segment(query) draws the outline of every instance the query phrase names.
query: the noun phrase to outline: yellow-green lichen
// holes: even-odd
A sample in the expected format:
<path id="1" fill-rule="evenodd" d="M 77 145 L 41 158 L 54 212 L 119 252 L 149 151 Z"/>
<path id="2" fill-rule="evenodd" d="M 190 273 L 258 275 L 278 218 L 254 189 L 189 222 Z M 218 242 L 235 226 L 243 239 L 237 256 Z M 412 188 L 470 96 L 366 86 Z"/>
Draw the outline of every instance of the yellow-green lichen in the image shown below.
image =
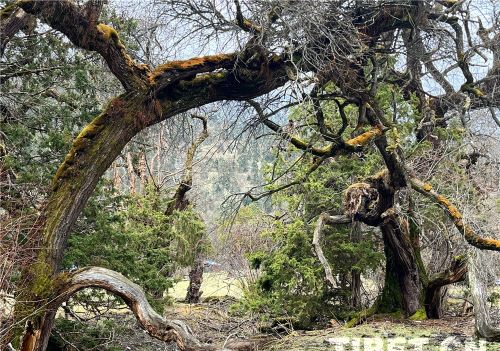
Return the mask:
<path id="1" fill-rule="evenodd" d="M 91 141 L 104 127 L 103 121 L 104 117 L 104 114 L 102 114 L 97 117 L 82 130 L 79 134 L 74 141 L 70 150 L 66 156 L 63 162 L 57 170 L 52 182 L 52 187 L 54 191 L 57 187 L 59 179 L 68 176 L 70 173 L 71 167 L 75 162 L 76 157 L 77 153 L 82 151 L 91 145 Z"/>
<path id="2" fill-rule="evenodd" d="M 209 83 L 214 83 L 218 81 L 222 80 L 226 77 L 228 73 L 226 72 L 220 71 L 222 72 L 216 72 L 209 74 L 205 74 L 196 76 L 194 79 L 190 80 L 181 80 L 179 83 L 179 87 L 183 89 L 196 87 Z"/>
<path id="3" fill-rule="evenodd" d="M 361 146 L 365 145 L 376 137 L 382 135 L 382 131 L 381 129 L 376 127 L 368 131 L 363 133 L 356 137 L 347 141 L 346 144 L 352 146 Z"/>
<path id="4" fill-rule="evenodd" d="M 220 54 L 216 55 L 197 57 L 185 60 L 181 60 L 171 61 L 164 64 L 158 66 L 152 73 L 151 78 L 153 81 L 159 76 L 169 71 L 186 71 L 190 70 L 195 71 L 206 66 L 209 67 L 214 67 L 214 68 L 222 66 L 223 64 L 234 60 L 236 56 L 233 54 Z"/>
<path id="5" fill-rule="evenodd" d="M 113 28 L 112 27 L 102 23 L 101 23 L 96 26 L 98 30 L 103 36 L 103 38 L 107 41 L 111 39 L 117 43 L 119 42 L 119 37 L 117 31 Z"/>
<path id="6" fill-rule="evenodd" d="M 470 93 L 471 94 L 479 98 L 481 98 L 485 96 L 484 92 L 480 89 L 476 87 L 472 86 L 474 85 L 469 83 L 464 83 L 461 87 L 461 91 Z"/>
<path id="7" fill-rule="evenodd" d="M 425 309 L 422 308 L 422 309 L 417 310 L 413 315 L 409 317 L 410 320 L 417 321 L 422 321 L 427 319 L 427 315 Z"/>
<path id="8" fill-rule="evenodd" d="M 49 296 L 53 289 L 54 285 L 52 277 L 52 271 L 50 267 L 44 260 L 43 256 L 38 259 L 39 260 L 30 267 L 29 272 L 33 279 L 31 286 L 31 290 L 33 294 L 40 298 Z"/>

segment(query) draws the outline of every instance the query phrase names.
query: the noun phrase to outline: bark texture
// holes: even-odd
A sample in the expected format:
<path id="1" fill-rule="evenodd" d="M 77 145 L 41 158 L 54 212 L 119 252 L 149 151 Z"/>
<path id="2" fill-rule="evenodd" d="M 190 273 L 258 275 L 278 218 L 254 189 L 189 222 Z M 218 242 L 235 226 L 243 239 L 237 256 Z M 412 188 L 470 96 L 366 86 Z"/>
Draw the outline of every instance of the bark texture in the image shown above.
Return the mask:
<path id="1" fill-rule="evenodd" d="M 468 277 L 474 308 L 476 332 L 478 336 L 489 341 L 500 341 L 500 328 L 493 326 L 488 306 L 487 298 L 488 296 L 486 283 L 482 277 L 481 271 L 480 262 L 475 255 L 470 255 L 468 262 Z"/>
<path id="2" fill-rule="evenodd" d="M 396 216 L 390 215 L 380 227 L 383 235 L 386 259 L 386 271 L 384 287 L 377 303 L 377 311 L 390 313 L 399 311 L 403 312 L 406 316 L 413 316 L 422 305 L 422 291 L 423 287 L 419 270 L 416 254 L 410 240 L 407 224 Z"/>
<path id="3" fill-rule="evenodd" d="M 431 277 L 425 291 L 425 303 L 424 301 L 427 317 L 433 319 L 437 319 L 442 318 L 443 313 L 442 308 L 443 300 L 446 294 L 444 290 L 445 286 L 451 284 L 464 280 L 467 272 L 467 262 L 465 256 L 460 256 L 454 258 L 449 268 L 442 272 Z"/>
<path id="4" fill-rule="evenodd" d="M 143 290 L 137 285 L 119 273 L 108 269 L 97 267 L 90 267 L 76 271 L 65 276 L 64 281 L 60 280 L 59 285 L 47 306 L 45 310 L 55 312 L 59 306 L 77 292 L 86 288 L 102 288 L 120 297 L 131 309 L 138 321 L 140 325 L 148 334 L 157 339 L 167 342 L 175 342 L 179 350 L 186 351 L 209 350 L 216 350 L 214 346 L 202 344 L 193 336 L 191 331 L 183 322 L 175 320 L 167 320 L 154 311 L 148 302 Z M 20 350 L 32 350 L 35 346 L 39 344 L 38 340 L 43 339 L 45 348 L 51 331 L 48 330 L 48 335 L 41 335 L 38 330 L 33 329 L 28 333 Z M 47 332 L 45 329 L 43 333 Z"/>
<path id="5" fill-rule="evenodd" d="M 204 262 L 202 255 L 197 254 L 191 268 L 189 275 L 189 285 L 188 287 L 185 301 L 188 303 L 199 303 L 202 294 L 201 287 L 203 280 L 204 265 L 203 260 Z"/>
<path id="6" fill-rule="evenodd" d="M 17 8 L 14 4 L 10 4 L 5 8 L 1 10 L 0 17 L 1 22 L 0 27 L 0 58 L 4 55 L 5 48 L 9 42 L 17 32 L 27 25 L 30 20 L 33 22 L 34 18 L 28 15 L 23 9 Z"/>

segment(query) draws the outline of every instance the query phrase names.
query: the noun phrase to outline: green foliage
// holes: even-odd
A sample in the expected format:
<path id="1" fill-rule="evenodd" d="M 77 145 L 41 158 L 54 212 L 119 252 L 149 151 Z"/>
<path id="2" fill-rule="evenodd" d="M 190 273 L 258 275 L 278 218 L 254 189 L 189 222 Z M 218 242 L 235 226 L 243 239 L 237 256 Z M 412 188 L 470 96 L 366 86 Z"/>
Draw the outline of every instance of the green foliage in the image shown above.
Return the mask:
<path id="1" fill-rule="evenodd" d="M 288 316 L 295 326 L 301 328 L 309 328 L 332 318 L 347 319 L 352 309 L 349 305 L 350 293 L 350 277 L 353 271 L 365 273 L 378 267 L 383 257 L 379 247 L 380 243 L 369 232 L 358 242 L 353 242 L 350 226 L 325 227 L 322 245 L 325 254 L 333 269 L 333 273 L 339 280 L 339 285 L 334 287 L 327 286 L 324 270 L 314 252 L 312 245 L 312 238 L 317 216 L 323 212 L 335 214 L 343 212 L 342 198 L 344 190 L 352 183 L 360 180 L 380 170 L 381 160 L 374 152 L 367 152 L 354 157 L 338 156 L 335 161 L 325 163 L 298 185 L 276 193 L 272 197 L 274 208 L 279 212 L 287 213 L 283 220 L 276 220 L 270 229 L 262 233 L 272 241 L 274 249 L 270 251 L 258 250 L 249 255 L 250 264 L 255 269 L 260 269 L 261 273 L 257 281 L 247 289 L 243 300 L 238 307 L 243 310 L 257 311 L 272 319 Z M 280 177 L 280 182 L 274 182 L 267 189 L 272 189 L 284 183 L 303 178 L 307 173 L 313 161 L 312 157 L 302 154 L 285 144 L 285 149 L 277 150 L 274 164 L 270 164 L 265 168 L 267 181 Z M 313 127 L 304 129 L 300 136 L 307 140 L 316 136 L 315 131 Z M 307 108 L 303 106 L 292 114 L 292 118 L 299 119 Z M 331 109 L 330 117 L 335 115 L 335 106 L 325 105 L 323 110 Z M 340 122 L 334 117 L 326 122 L 335 125 Z"/>
<path id="2" fill-rule="evenodd" d="M 328 298 L 321 269 L 311 251 L 311 241 L 305 230 L 303 221 L 298 220 L 288 225 L 278 224 L 271 234 L 276 241 L 280 240 L 281 247 L 267 256 L 259 255 L 262 268 L 262 274 L 254 285 L 245 292 L 245 298 L 241 304 L 242 308 L 263 313 L 272 318 L 287 316 L 293 317 L 295 324 L 300 327 L 308 327 L 320 317 L 320 311 L 329 312 L 322 306 Z M 252 256 L 254 260 L 256 256 Z"/>
<path id="3" fill-rule="evenodd" d="M 125 196 L 116 195 L 110 187 L 102 186 L 100 190 L 89 202 L 84 212 L 84 217 L 77 223 L 77 231 L 70 236 L 68 249 L 65 256 L 65 265 L 68 270 L 91 265 L 104 267 L 118 271 L 144 288 L 152 304 L 158 307 L 169 301 L 164 299 L 164 292 L 173 286 L 174 281 L 173 274 L 177 267 L 187 266 L 192 263 L 196 251 L 206 251 L 208 246 L 204 238 L 205 226 L 191 208 L 175 212 L 169 216 L 165 214 L 168 198 L 155 190 L 153 186 L 148 186 L 144 194 Z"/>

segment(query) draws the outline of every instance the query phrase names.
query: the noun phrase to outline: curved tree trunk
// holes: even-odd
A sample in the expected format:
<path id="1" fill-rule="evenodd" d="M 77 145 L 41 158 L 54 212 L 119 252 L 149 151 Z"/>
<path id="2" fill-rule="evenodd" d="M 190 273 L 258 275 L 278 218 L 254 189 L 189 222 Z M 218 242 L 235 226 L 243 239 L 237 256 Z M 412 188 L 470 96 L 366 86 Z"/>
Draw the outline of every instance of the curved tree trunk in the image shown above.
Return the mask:
<path id="1" fill-rule="evenodd" d="M 125 303 L 130 307 L 141 327 L 153 337 L 159 340 L 167 342 L 175 342 L 181 351 L 216 350 L 214 346 L 200 343 L 184 323 L 176 320 L 168 320 L 157 314 L 149 304 L 143 290 L 137 285 L 119 273 L 108 269 L 97 267 L 89 267 L 67 274 L 59 281 L 59 286 L 51 297 L 46 307 L 46 314 L 43 319 L 44 323 L 43 327 L 37 330 L 32 327 L 26 335 L 20 350 L 35 350 L 38 345 L 47 345 L 55 315 L 59 306 L 77 292 L 86 288 L 102 288 L 122 298 Z"/>
<path id="2" fill-rule="evenodd" d="M 482 280 L 479 259 L 473 254 L 471 254 L 468 261 L 468 277 L 474 308 L 476 332 L 478 336 L 489 341 L 500 341 L 500 328 L 494 327 L 492 323 L 487 300 L 488 297 L 486 284 L 483 278 Z"/>
<path id="3" fill-rule="evenodd" d="M 465 256 L 460 256 L 455 258 L 454 258 L 449 269 L 433 276 L 431 278 L 426 288 L 424 304 L 425 306 L 427 317 L 431 319 L 437 319 L 442 318 L 443 313 L 442 308 L 443 301 L 446 294 L 446 286 L 460 281 L 464 280 L 467 272 L 467 266 Z"/>
<path id="4" fill-rule="evenodd" d="M 26 322 L 27 326 L 22 351 L 42 351 L 46 349 L 48 335 L 53 325 L 54 312 L 46 309 L 47 300 L 58 284 L 60 266 L 70 230 L 93 191 L 98 181 L 131 138 L 144 128 L 188 110 L 216 101 L 235 98 L 240 99 L 251 98 L 272 90 L 286 82 L 285 64 L 279 58 L 271 62 L 265 57 L 261 67 L 234 69 L 238 55 L 218 55 L 190 61 L 186 60 L 182 70 L 175 67 L 160 67 L 158 74 L 148 73 L 149 78 L 143 79 L 147 69 L 130 64 L 131 60 L 124 52 L 123 46 L 117 37 L 105 34 L 109 27 L 86 28 L 87 22 L 73 3 L 66 1 L 49 2 L 25 1 L 20 4 L 26 12 L 41 16 L 53 27 L 68 35 L 76 45 L 90 45 L 91 49 L 101 52 L 128 92 L 112 100 L 104 112 L 83 129 L 54 177 L 53 189 L 44 212 L 45 223 L 42 236 L 42 246 L 35 264 L 23 276 L 30 285 L 18 296 L 15 315 L 19 329 Z M 211 72 L 229 65 L 233 70 L 222 72 Z M 16 335 L 22 334 L 22 330 L 15 330 Z M 68 23 L 77 23 L 78 29 Z M 85 33 L 85 42 L 79 37 Z M 201 79 L 196 73 L 205 73 Z"/>

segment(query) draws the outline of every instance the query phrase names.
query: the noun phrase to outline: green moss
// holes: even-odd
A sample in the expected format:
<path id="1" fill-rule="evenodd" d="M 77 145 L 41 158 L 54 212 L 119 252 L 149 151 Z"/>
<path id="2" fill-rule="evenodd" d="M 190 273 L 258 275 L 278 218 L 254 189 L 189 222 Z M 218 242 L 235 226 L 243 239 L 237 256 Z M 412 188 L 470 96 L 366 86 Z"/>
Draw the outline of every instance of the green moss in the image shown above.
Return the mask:
<path id="1" fill-rule="evenodd" d="M 43 254 L 34 265 L 30 267 L 30 274 L 33 278 L 33 281 L 31 285 L 31 290 L 33 294 L 40 298 L 46 297 L 50 295 L 53 290 L 54 284 L 52 277 L 52 271 L 49 265 L 44 261 Z"/>
<path id="2" fill-rule="evenodd" d="M 86 126 L 84 128 L 79 134 L 74 141 L 72 147 L 66 156 L 63 162 L 57 170 L 52 182 L 52 187 L 54 191 L 57 188 L 58 180 L 69 175 L 70 173 L 71 166 L 75 163 L 76 159 L 77 153 L 83 151 L 91 145 L 92 140 L 104 127 L 104 115 L 106 114 L 101 114 Z"/>
<path id="3" fill-rule="evenodd" d="M 417 321 L 422 321 L 427 319 L 427 317 L 425 309 L 422 308 L 422 309 L 417 310 L 413 315 L 409 317 L 410 320 Z"/>
<path id="4" fill-rule="evenodd" d="M 100 118 L 98 117 L 95 119 L 90 123 L 86 126 L 84 128 L 77 137 L 77 139 L 85 138 L 90 139 L 94 137 L 103 129 L 103 125 L 98 123 L 96 123 L 96 119 Z"/>
<path id="5" fill-rule="evenodd" d="M 222 72 L 215 72 L 210 74 L 206 74 L 200 75 L 191 80 L 181 80 L 179 83 L 179 87 L 184 89 L 196 87 L 205 84 L 215 83 L 216 82 L 222 80 L 227 77 L 228 73 L 224 71 L 220 71 Z"/>
<path id="6" fill-rule="evenodd" d="M 378 313 L 391 313 L 396 312 L 401 310 L 403 305 L 403 298 L 398 280 L 394 272 L 387 272 L 386 274 L 384 286 L 383 290 L 379 297 L 378 304 Z"/>
<path id="7" fill-rule="evenodd" d="M 109 40 L 111 39 L 116 43 L 117 43 L 121 40 L 119 40 L 119 36 L 116 30 L 110 26 L 109 26 L 105 24 L 101 23 L 97 25 L 97 27 L 98 31 L 102 34 L 105 40 Z"/>
<path id="8" fill-rule="evenodd" d="M 351 320 L 346 323 L 345 327 L 350 328 L 352 328 L 362 323 L 368 318 L 372 316 L 377 313 L 378 307 L 378 302 L 376 302 L 373 306 L 369 308 L 357 313 Z"/>
<path id="9" fill-rule="evenodd" d="M 478 88 L 469 83 L 465 83 L 461 86 L 460 90 L 464 92 L 468 92 L 468 93 L 472 94 L 477 97 L 480 98 L 485 96 L 484 92 L 482 91 Z"/>

